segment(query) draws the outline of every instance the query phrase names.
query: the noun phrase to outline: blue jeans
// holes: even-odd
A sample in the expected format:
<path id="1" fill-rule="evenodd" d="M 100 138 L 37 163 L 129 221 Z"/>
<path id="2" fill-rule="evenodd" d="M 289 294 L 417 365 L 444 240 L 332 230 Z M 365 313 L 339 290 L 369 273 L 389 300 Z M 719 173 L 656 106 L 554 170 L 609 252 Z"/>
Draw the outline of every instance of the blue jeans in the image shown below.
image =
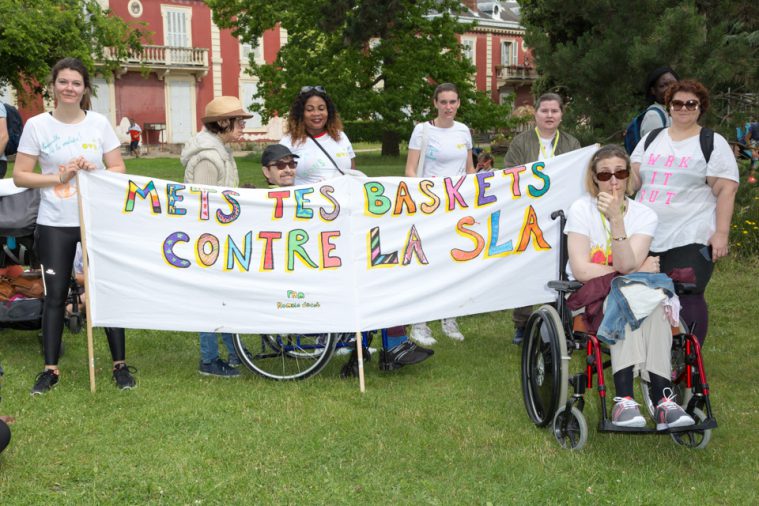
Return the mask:
<path id="1" fill-rule="evenodd" d="M 211 332 L 201 332 L 199 335 L 201 361 L 204 363 L 209 363 L 215 360 L 219 357 L 219 352 L 217 336 L 220 335 L 228 351 L 229 358 L 237 356 L 234 348 L 233 339 L 233 334 L 229 333 L 223 333 L 219 334 Z"/>

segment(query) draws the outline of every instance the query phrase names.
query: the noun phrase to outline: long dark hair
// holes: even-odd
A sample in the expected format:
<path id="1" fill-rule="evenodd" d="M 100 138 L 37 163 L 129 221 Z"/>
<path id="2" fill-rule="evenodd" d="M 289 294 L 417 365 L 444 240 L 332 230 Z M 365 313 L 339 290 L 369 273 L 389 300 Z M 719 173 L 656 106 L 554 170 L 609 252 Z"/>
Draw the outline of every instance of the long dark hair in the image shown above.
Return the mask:
<path id="1" fill-rule="evenodd" d="M 89 73 L 85 65 L 80 59 L 72 57 L 67 57 L 58 61 L 53 67 L 51 73 L 51 83 L 53 86 L 60 71 L 67 69 L 75 71 L 81 74 L 85 87 L 85 91 L 80 102 L 80 108 L 83 110 L 91 110 L 91 100 L 92 88 Z"/>
<path id="2" fill-rule="evenodd" d="M 304 121 L 304 117 L 306 102 L 312 97 L 317 96 L 323 99 L 326 103 L 328 116 L 325 128 L 328 135 L 336 141 L 340 141 L 343 125 L 334 103 L 325 91 L 318 91 L 315 86 L 307 91 L 300 92 L 291 106 L 287 121 L 287 132 L 290 136 L 294 145 L 302 144 L 307 139 L 307 134 Z"/>

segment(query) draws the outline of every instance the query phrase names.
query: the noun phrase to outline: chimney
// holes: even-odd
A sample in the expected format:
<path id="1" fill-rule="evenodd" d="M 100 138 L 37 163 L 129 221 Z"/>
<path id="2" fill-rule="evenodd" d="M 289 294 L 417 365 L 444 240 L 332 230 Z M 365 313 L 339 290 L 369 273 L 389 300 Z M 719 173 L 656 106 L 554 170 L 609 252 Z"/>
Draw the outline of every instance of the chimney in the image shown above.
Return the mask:
<path id="1" fill-rule="evenodd" d="M 477 4 L 478 4 L 477 0 L 462 0 L 462 3 L 474 13 L 478 13 L 478 8 Z"/>

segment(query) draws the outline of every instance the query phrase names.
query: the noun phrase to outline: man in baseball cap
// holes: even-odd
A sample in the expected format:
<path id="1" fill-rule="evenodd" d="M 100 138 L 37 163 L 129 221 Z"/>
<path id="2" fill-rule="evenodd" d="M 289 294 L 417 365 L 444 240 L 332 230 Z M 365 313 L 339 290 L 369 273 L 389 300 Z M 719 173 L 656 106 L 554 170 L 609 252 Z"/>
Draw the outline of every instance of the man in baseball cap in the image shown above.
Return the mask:
<path id="1" fill-rule="evenodd" d="M 290 186 L 294 185 L 294 179 L 299 156 L 292 153 L 287 146 L 279 144 L 272 144 L 265 148 L 261 159 L 262 169 L 264 176 L 271 187 Z"/>

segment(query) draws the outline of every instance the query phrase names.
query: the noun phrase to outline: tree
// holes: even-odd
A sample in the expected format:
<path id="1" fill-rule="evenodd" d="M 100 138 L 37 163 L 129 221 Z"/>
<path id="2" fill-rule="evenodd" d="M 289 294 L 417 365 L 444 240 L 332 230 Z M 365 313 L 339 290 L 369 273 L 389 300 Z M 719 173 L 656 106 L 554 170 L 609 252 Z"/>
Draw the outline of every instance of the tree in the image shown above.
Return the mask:
<path id="1" fill-rule="evenodd" d="M 9 84 L 15 88 L 23 98 L 25 93 L 45 93 L 45 85 L 52 65 L 61 58 L 69 56 L 78 57 L 91 69 L 98 63 L 98 69 L 107 74 L 115 70 L 131 51 L 139 50 L 143 32 L 119 18 L 109 15 L 109 11 L 102 9 L 96 0 L 0 0 L 0 86 Z"/>
<path id="2" fill-rule="evenodd" d="M 713 123 L 724 105 L 720 98 L 728 89 L 740 93 L 756 92 L 759 82 L 757 66 L 759 3 L 736 0 L 674 0 L 666 2 L 659 0 L 610 0 L 590 2 L 579 0 L 520 0 L 522 21 L 526 29 L 526 43 L 534 50 L 539 78 L 535 88 L 538 92 L 555 90 L 566 96 L 571 104 L 565 119 L 565 125 L 576 132 L 585 142 L 622 140 L 620 134 L 633 115 L 644 107 L 644 79 L 649 71 L 661 65 L 671 65 L 683 77 L 697 78 L 710 88 L 714 110 L 708 119 Z"/>
<path id="3" fill-rule="evenodd" d="M 252 44 L 267 30 L 278 24 L 287 31 L 288 40 L 273 64 L 258 65 L 251 59 L 252 73 L 260 79 L 256 97 L 264 102 L 256 107 L 265 119 L 279 113 L 286 113 L 298 90 L 304 85 L 322 85 L 334 97 L 341 115 L 345 120 L 371 120 L 381 132 L 383 155 L 399 155 L 399 140 L 409 135 L 414 123 L 423 119 L 432 105 L 431 97 L 434 87 L 441 82 L 453 82 L 460 86 L 462 103 L 460 119 L 474 128 L 495 128 L 507 124 L 509 115 L 509 107 L 493 104 L 485 93 L 477 92 L 471 80 L 475 69 L 462 55 L 457 36 L 466 29 L 453 15 L 462 5 L 453 0 L 314 0 L 294 2 L 287 0 L 206 0 L 214 12 L 214 19 L 219 26 L 233 29 L 235 35 Z"/>

